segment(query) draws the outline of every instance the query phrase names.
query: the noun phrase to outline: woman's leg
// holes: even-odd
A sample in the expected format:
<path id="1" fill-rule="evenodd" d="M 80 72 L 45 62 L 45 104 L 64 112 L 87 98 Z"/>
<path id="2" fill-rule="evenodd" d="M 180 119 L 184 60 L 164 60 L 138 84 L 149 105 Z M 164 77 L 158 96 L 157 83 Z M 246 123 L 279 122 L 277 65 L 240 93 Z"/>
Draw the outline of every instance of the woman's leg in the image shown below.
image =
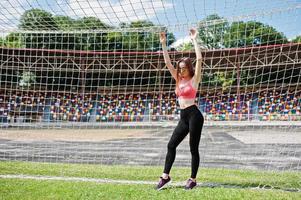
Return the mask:
<path id="1" fill-rule="evenodd" d="M 183 140 L 187 135 L 189 131 L 189 127 L 187 123 L 183 122 L 185 121 L 181 119 L 179 122 L 172 135 L 167 146 L 168 148 L 168 149 L 165 162 L 164 172 L 165 174 L 169 174 L 170 171 L 176 156 L 176 149 L 177 147 Z"/>
<path id="2" fill-rule="evenodd" d="M 199 146 L 204 119 L 201 113 L 199 111 L 191 117 L 189 121 L 189 127 L 190 137 L 189 141 L 191 154 L 192 155 L 191 166 L 191 178 L 194 179 L 196 178 L 199 166 L 200 159 L 199 154 Z"/>

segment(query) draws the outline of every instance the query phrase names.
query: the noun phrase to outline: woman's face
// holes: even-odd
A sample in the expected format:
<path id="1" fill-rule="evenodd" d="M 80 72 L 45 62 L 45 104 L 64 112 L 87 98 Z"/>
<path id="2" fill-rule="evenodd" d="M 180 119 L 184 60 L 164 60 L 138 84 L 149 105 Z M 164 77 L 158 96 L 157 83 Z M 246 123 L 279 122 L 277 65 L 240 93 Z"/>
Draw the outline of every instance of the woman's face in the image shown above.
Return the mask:
<path id="1" fill-rule="evenodd" d="M 188 67 L 186 66 L 184 62 L 180 62 L 179 65 L 179 74 L 180 78 L 185 79 L 190 77 L 188 76 L 190 76 Z"/>

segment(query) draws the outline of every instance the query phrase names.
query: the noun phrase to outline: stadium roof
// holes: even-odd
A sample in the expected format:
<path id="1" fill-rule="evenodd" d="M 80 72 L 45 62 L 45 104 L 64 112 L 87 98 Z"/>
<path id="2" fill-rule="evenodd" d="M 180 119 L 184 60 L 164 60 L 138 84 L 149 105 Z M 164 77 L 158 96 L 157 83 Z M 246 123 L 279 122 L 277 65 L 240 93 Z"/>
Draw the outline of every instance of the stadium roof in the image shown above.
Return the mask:
<path id="1" fill-rule="evenodd" d="M 61 64 L 71 59 L 74 64 L 90 66 L 97 61 L 101 65 L 116 63 L 122 60 L 125 64 L 129 66 L 133 64 L 138 65 L 147 62 L 152 64 L 154 68 L 160 69 L 164 69 L 164 61 L 162 51 L 152 52 L 139 52 L 123 51 L 105 52 L 89 51 L 67 50 L 42 49 L 16 48 L 12 48 L 0 47 L 0 52 L 1 56 L 0 63 L 1 67 L 12 65 L 16 62 L 20 62 L 25 66 L 37 63 L 39 59 L 43 59 L 43 62 Z M 213 69 L 219 69 L 243 67 L 274 66 L 291 65 L 300 64 L 301 60 L 300 43 L 289 43 L 285 44 L 264 46 L 257 46 L 241 48 L 216 49 L 214 50 L 203 50 L 204 68 Z M 172 61 L 174 62 L 181 57 L 188 57 L 195 58 L 195 52 L 188 52 L 170 51 L 169 53 Z M 132 69 L 136 70 L 135 65 Z"/>

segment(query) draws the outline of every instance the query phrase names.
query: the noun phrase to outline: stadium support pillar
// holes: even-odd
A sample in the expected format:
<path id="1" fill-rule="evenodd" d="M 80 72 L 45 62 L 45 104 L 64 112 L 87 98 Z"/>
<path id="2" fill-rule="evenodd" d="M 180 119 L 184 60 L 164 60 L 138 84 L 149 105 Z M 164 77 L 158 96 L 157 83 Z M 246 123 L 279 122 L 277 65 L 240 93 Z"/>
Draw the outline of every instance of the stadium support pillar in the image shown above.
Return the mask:
<path id="1" fill-rule="evenodd" d="M 238 112 L 238 120 L 240 121 L 242 118 L 241 108 L 240 101 L 240 61 L 239 57 L 237 58 L 238 60 L 236 64 L 237 66 L 237 104 L 236 108 Z"/>
<path id="2" fill-rule="evenodd" d="M 85 93 L 85 87 L 86 73 L 85 60 L 82 60 L 81 63 L 80 70 L 81 84 L 81 88 L 80 90 L 83 97 L 84 97 Z"/>

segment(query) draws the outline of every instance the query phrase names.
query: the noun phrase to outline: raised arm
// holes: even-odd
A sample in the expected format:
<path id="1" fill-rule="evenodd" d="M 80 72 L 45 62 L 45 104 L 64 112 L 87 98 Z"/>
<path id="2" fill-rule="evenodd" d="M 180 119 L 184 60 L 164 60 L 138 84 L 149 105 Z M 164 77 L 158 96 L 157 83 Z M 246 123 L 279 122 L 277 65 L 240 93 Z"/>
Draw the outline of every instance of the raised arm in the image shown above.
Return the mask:
<path id="1" fill-rule="evenodd" d="M 161 32 L 160 35 L 160 41 L 162 45 L 164 60 L 165 60 L 165 64 L 166 64 L 172 76 L 176 81 L 177 77 L 177 71 L 172 64 L 167 50 L 166 41 L 166 34 L 165 32 Z"/>
<path id="2" fill-rule="evenodd" d="M 191 28 L 193 29 L 190 29 L 190 36 L 192 40 L 195 49 L 196 57 L 196 63 L 195 70 L 194 81 L 195 85 L 197 85 L 199 84 L 201 80 L 202 66 L 202 62 L 203 60 L 200 48 L 198 46 L 197 40 L 198 34 L 197 30 L 195 28 Z"/>

